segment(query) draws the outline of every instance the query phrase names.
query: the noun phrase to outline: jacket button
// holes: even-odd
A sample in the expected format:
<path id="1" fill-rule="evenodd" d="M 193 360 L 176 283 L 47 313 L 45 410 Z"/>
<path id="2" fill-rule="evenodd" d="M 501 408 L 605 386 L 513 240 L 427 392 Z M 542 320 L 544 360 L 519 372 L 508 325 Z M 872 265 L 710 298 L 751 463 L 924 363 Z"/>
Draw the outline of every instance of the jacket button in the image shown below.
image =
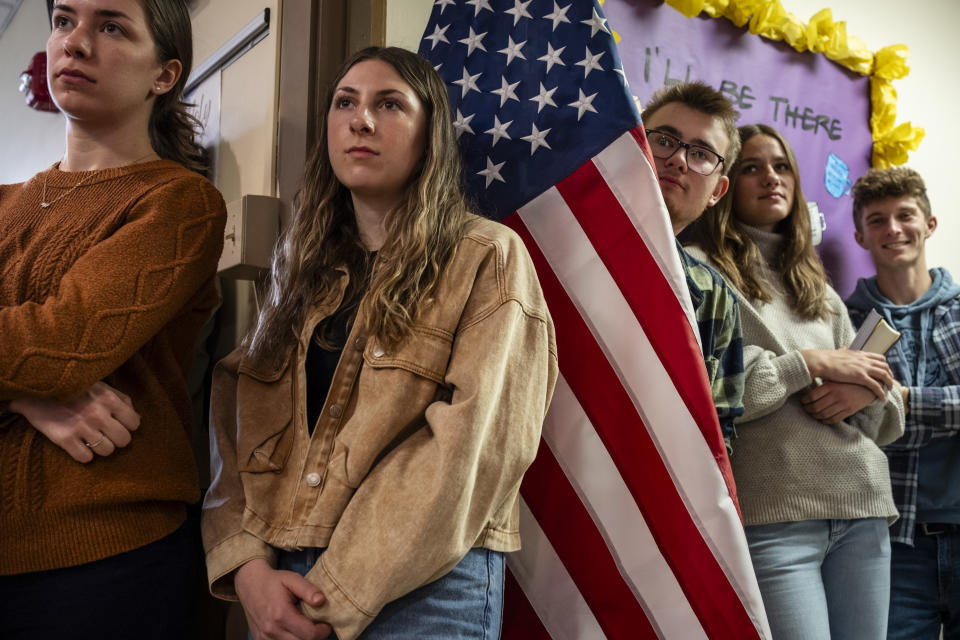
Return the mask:
<path id="1" fill-rule="evenodd" d="M 385 354 L 385 352 L 382 347 L 378 345 L 378 346 L 374 347 L 373 352 L 373 356 L 377 358 L 383 357 Z"/>
<path id="2" fill-rule="evenodd" d="M 365 348 L 366 340 L 366 336 L 360 336 L 355 339 L 354 344 L 356 350 L 361 351 Z"/>
<path id="3" fill-rule="evenodd" d="M 335 404 L 330 406 L 329 411 L 330 415 L 335 418 L 339 418 L 342 414 L 342 406 L 339 404 Z"/>
<path id="4" fill-rule="evenodd" d="M 311 487 L 318 487 L 321 481 L 321 477 L 319 473 L 313 472 L 306 475 L 306 483 Z"/>

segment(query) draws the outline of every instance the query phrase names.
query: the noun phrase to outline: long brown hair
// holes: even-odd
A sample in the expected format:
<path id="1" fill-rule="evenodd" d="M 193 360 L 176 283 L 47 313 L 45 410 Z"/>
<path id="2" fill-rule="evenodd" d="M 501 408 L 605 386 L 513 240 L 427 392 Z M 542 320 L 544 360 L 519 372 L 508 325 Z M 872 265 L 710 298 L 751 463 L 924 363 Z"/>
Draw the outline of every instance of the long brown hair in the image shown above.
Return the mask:
<path id="1" fill-rule="evenodd" d="M 357 294 L 357 287 L 368 288 L 360 304 L 360 314 L 368 320 L 365 329 L 386 346 L 393 346 L 409 334 L 418 308 L 431 302 L 431 296 L 461 237 L 470 215 L 460 186 L 461 162 L 450 115 L 446 85 L 430 64 L 417 54 L 395 47 L 369 47 L 354 54 L 346 60 L 329 88 L 319 127 L 319 139 L 313 149 L 295 203 L 294 219 L 278 241 L 266 303 L 248 340 L 250 354 L 260 358 L 281 353 L 302 325 L 310 304 L 331 295 L 339 277 L 337 269 L 347 269 L 351 286 L 345 295 L 345 301 Z M 425 109 L 427 128 L 424 156 L 409 182 L 398 206 L 385 219 L 386 241 L 377 254 L 372 270 L 359 236 L 349 190 L 338 181 L 329 162 L 327 114 L 337 85 L 355 64 L 372 58 L 390 64 L 417 95 Z"/>
<path id="2" fill-rule="evenodd" d="M 156 96 L 149 123 L 149 138 L 154 151 L 162 158 L 175 161 L 190 169 L 201 172 L 205 171 L 204 151 L 196 140 L 196 134 L 200 127 L 198 120 L 186 110 L 190 106 L 181 99 L 192 65 L 193 46 L 190 15 L 183 0 L 140 0 L 156 50 L 158 61 L 163 62 L 176 59 L 181 62 L 183 70 L 176 84 L 170 91 Z"/>
<path id="3" fill-rule="evenodd" d="M 826 298 L 826 274 L 813 246 L 810 220 L 801 188 L 796 159 L 791 147 L 779 132 L 764 124 L 739 126 L 738 132 L 742 146 L 755 135 L 767 135 L 777 140 L 782 147 L 794 179 L 793 205 L 786 219 L 779 223 L 777 231 L 785 237 L 784 247 L 772 268 L 781 275 L 781 283 L 796 313 L 806 319 L 825 319 L 830 312 Z M 755 243 L 744 230 L 745 225 L 739 221 L 734 211 L 735 184 L 742 170 L 742 153 L 730 172 L 730 187 L 724 196 L 691 226 L 691 237 L 706 253 L 728 281 L 752 301 L 770 302 L 772 298 L 768 289 L 770 285 L 759 275 L 759 268 L 765 261 Z"/>

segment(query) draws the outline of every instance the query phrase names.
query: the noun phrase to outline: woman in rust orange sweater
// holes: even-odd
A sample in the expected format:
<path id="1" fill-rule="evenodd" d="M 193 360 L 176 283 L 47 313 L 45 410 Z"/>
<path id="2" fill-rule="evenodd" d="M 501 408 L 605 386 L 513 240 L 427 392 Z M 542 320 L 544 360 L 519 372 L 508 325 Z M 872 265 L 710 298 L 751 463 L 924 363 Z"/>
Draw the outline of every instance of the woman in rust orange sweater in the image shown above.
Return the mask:
<path id="1" fill-rule="evenodd" d="M 218 302 L 212 279 L 221 247 L 225 213 L 222 198 L 207 180 L 192 170 L 199 165 L 192 120 L 180 99 L 191 62 L 190 18 L 182 0 L 62 0 L 55 5 L 47 50 L 50 93 L 66 118 L 66 151 L 61 161 L 22 184 L 0 186 L 0 638 L 182 638 L 186 634 L 197 567 L 197 541 L 185 523 L 186 505 L 200 498 L 190 444 L 190 401 L 185 380 L 200 329 Z"/>

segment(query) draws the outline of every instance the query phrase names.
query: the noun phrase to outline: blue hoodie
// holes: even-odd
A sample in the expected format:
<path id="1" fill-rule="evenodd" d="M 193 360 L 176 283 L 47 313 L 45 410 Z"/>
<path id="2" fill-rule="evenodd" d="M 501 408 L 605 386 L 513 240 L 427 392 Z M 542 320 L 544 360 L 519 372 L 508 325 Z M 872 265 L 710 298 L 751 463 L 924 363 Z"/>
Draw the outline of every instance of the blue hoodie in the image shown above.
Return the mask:
<path id="1" fill-rule="evenodd" d="M 905 366 L 894 369 L 893 373 L 899 382 L 907 387 L 946 386 L 949 382 L 942 365 L 937 358 L 932 340 L 934 309 L 960 295 L 960 288 L 945 269 L 936 268 L 929 270 L 934 283 L 918 300 L 906 305 L 896 305 L 880 293 L 875 278 L 860 279 L 854 292 L 845 302 L 849 308 L 864 310 L 874 308 L 903 335 L 894 347 Z M 960 437 L 931 441 L 920 450 L 917 502 L 917 522 L 943 522 L 960 523 Z"/>

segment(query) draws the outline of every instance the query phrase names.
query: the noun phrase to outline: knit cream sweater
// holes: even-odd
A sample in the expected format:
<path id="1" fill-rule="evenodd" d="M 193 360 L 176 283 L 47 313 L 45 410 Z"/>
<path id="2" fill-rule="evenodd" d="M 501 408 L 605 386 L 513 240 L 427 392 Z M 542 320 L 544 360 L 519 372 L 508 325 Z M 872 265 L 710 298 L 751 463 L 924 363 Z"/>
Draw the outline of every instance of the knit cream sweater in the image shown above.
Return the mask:
<path id="1" fill-rule="evenodd" d="M 752 302 L 739 292 L 744 342 L 744 363 L 746 376 L 743 417 L 738 422 L 731 461 L 745 524 L 750 525 L 813 519 L 839 519 L 886 517 L 892 522 L 898 516 L 892 497 L 886 457 L 878 447 L 897 439 L 903 432 L 903 408 L 900 393 L 888 392 L 886 403 L 877 400 L 844 422 L 827 426 L 805 413 L 800 399 L 813 382 L 800 351 L 806 349 L 834 349 L 847 346 L 855 335 L 838 294 L 828 285 L 826 291 L 832 314 L 825 320 L 804 320 L 794 313 L 781 287 L 772 287 L 772 303 Z M 783 238 L 778 234 L 749 229 L 750 234 L 770 266 L 781 250 Z M 769 283 L 780 283 L 780 275 L 765 265 L 762 274 Z M 691 247 L 690 254 L 709 263 L 709 259 L 699 248 Z"/>

